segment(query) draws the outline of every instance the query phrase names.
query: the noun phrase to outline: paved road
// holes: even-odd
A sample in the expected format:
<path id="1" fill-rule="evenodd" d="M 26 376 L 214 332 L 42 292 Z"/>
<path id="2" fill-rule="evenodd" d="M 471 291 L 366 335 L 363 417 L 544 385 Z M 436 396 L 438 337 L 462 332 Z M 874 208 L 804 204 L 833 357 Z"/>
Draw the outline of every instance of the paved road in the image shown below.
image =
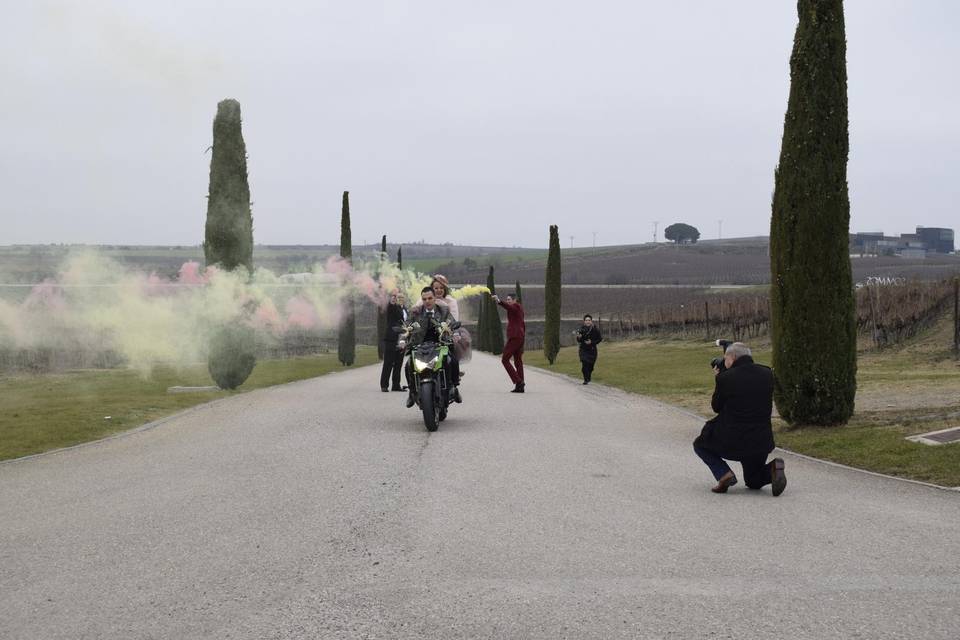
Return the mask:
<path id="1" fill-rule="evenodd" d="M 112 638 L 792 638 L 957 638 L 960 628 L 960 495 L 788 457 L 789 489 L 779 498 L 738 488 L 721 497 L 709 492 L 711 477 L 689 448 L 700 422 L 684 413 L 652 401 L 531 371 L 526 395 L 510 394 L 498 361 L 480 356 L 467 369 L 465 401 L 435 435 L 426 433 L 416 412 L 402 408 L 403 395 L 380 393 L 375 369 L 355 370 L 236 397 L 198 409 L 153 429 L 51 455 L 0 466 L 0 637 L 5 639 Z"/>

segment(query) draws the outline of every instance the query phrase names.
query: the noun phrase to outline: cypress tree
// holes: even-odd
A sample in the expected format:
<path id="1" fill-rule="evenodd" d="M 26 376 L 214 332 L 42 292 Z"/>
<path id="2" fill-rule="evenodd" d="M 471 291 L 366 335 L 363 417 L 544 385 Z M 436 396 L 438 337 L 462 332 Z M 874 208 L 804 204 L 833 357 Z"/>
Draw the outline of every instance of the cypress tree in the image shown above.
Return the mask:
<path id="1" fill-rule="evenodd" d="M 238 323 L 234 325 L 226 325 L 220 328 L 211 335 L 209 346 L 208 371 L 215 383 L 222 389 L 235 389 L 244 383 L 252 372 L 256 363 L 255 349 L 257 344 L 254 330 L 248 324 Z"/>
<path id="2" fill-rule="evenodd" d="M 344 366 L 352 366 L 355 360 L 355 349 L 356 335 L 355 318 L 353 304 L 353 292 L 349 291 L 344 300 L 344 318 L 340 328 L 338 340 L 338 359 Z M 351 235 L 348 191 L 344 191 L 342 201 L 341 232 L 340 256 L 352 265 L 352 242 Z"/>
<path id="3" fill-rule="evenodd" d="M 205 260 L 208 265 L 218 265 L 229 272 L 243 265 L 248 271 L 253 272 L 253 230 L 248 179 L 246 149 L 242 134 L 240 104 L 237 100 L 227 99 L 219 102 L 213 126 L 213 141 L 211 158 L 204 248 Z"/>
<path id="4" fill-rule="evenodd" d="M 377 323 L 377 331 L 376 340 L 378 347 L 378 358 L 382 361 L 384 346 L 382 340 L 386 330 L 386 306 L 378 308 Z M 382 265 L 387 259 L 387 246 L 386 235 L 382 235 L 381 248 L 379 259 L 379 264 Z M 385 305 L 387 301 L 382 299 L 381 303 Z M 389 291 L 385 293 L 389 296 Z"/>
<path id="5" fill-rule="evenodd" d="M 559 351 L 560 345 L 561 289 L 561 262 L 560 245 L 558 229 L 557 225 L 550 225 L 549 230 L 549 248 L 545 280 L 545 319 L 543 343 L 545 356 L 549 363 L 553 364 Z"/>
<path id="6" fill-rule="evenodd" d="M 776 381 L 775 398 L 780 415 L 790 424 L 836 425 L 845 423 L 853 413 L 856 385 L 856 338 L 854 298 L 848 247 L 849 205 L 847 181 L 848 129 L 844 15 L 842 0 L 798 0 L 799 20 L 790 61 L 791 85 L 773 197 L 770 241 L 773 360 Z"/>
<path id="7" fill-rule="evenodd" d="M 397 259 L 397 263 L 398 269 L 402 270 L 402 246 L 398 248 Z"/>
<path id="8" fill-rule="evenodd" d="M 522 304 L 522 295 L 521 286 L 518 279 L 515 285 L 515 292 L 517 299 L 518 302 Z"/>
<path id="9" fill-rule="evenodd" d="M 240 103 L 228 98 L 219 103 L 213 125 L 213 141 L 210 168 L 204 246 L 205 261 L 209 265 L 216 265 L 228 271 L 243 267 L 251 274 L 253 269 L 253 233 L 245 145 L 242 134 Z M 256 344 L 255 333 L 248 323 L 250 310 L 244 310 L 231 323 L 211 328 L 208 357 L 208 372 L 221 389 L 236 389 L 249 377 L 256 363 Z"/>
<path id="10" fill-rule="evenodd" d="M 504 345 L 503 328 L 499 312 L 499 306 L 493 301 L 491 296 L 496 293 L 494 277 L 494 267 L 490 265 L 487 280 L 487 286 L 490 291 L 490 294 L 484 294 L 485 301 L 484 306 L 486 311 L 484 316 L 483 327 L 486 334 L 486 339 L 487 351 L 496 355 L 502 354 Z"/>

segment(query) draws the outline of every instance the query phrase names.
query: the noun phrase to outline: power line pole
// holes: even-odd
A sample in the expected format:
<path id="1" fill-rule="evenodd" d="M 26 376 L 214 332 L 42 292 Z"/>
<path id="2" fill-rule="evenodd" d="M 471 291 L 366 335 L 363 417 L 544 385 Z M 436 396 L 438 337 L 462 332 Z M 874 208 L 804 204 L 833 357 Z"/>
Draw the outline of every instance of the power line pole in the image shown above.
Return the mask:
<path id="1" fill-rule="evenodd" d="M 572 234 L 570 237 L 570 248 L 572 249 L 574 246 L 574 237 Z"/>
<path id="2" fill-rule="evenodd" d="M 593 248 L 595 251 L 596 247 L 596 242 L 597 232 L 593 231 L 595 232 L 592 232 L 593 238 Z"/>
<path id="3" fill-rule="evenodd" d="M 660 221 L 654 221 L 652 222 L 653 226 L 653 242 L 657 244 L 657 231 Z"/>

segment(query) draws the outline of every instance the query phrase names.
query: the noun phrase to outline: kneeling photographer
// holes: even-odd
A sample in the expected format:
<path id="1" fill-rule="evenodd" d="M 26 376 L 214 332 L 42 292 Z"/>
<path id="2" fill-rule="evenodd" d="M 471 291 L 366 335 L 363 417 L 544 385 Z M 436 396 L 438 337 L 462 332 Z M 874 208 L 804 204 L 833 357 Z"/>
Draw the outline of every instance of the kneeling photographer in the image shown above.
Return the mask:
<path id="1" fill-rule="evenodd" d="M 773 496 L 779 496 L 785 488 L 784 460 L 776 458 L 767 464 L 767 455 L 775 448 L 771 422 L 774 382 L 772 369 L 753 362 L 750 349 L 741 342 L 716 341 L 718 345 L 725 348 L 722 362 L 712 362 L 715 378 L 715 388 L 712 398 L 712 408 L 718 415 L 705 424 L 700 435 L 694 442 L 694 452 L 708 465 L 718 483 L 711 490 L 716 493 L 724 493 L 739 481 L 724 459 L 741 462 L 746 487 L 758 490 L 771 483 Z"/>

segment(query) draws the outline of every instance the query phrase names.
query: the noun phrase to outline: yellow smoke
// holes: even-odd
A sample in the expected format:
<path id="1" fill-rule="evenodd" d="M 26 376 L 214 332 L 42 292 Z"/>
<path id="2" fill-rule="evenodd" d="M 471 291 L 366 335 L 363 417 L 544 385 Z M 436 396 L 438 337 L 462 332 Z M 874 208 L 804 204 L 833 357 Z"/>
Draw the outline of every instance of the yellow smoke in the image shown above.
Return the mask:
<path id="1" fill-rule="evenodd" d="M 318 264 L 308 273 L 279 276 L 260 268 L 251 276 L 244 270 L 233 273 L 212 269 L 182 281 L 131 271 L 92 250 L 71 254 L 55 280 L 36 287 L 28 300 L 20 304 L 0 300 L 0 349 L 75 351 L 97 353 L 111 351 L 122 354 L 128 365 L 146 375 L 158 364 L 181 366 L 205 360 L 210 332 L 221 325 L 247 321 L 258 331 L 258 339 L 265 344 L 282 339 L 286 332 L 303 328 L 309 331 L 325 332 L 335 330 L 342 319 L 348 299 L 360 305 L 385 305 L 393 289 L 406 293 L 409 305 L 420 299 L 420 289 L 430 284 L 431 277 L 409 269 L 403 270 L 388 262 L 355 260 L 353 267 L 334 261 Z M 460 298 L 487 290 L 482 287 L 470 287 L 455 293 Z"/>
<path id="2" fill-rule="evenodd" d="M 490 292 L 488 287 L 480 285 L 468 285 L 456 290 L 451 293 L 451 296 L 455 299 L 459 300 L 484 294 L 489 294 Z"/>

